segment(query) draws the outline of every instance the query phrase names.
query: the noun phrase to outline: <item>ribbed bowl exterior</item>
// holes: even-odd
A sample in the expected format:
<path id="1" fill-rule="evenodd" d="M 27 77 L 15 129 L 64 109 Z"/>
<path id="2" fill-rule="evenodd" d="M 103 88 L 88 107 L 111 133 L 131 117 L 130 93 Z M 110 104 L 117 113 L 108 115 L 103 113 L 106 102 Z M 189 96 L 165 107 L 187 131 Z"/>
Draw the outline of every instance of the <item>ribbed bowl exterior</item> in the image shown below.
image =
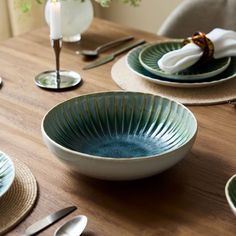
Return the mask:
<path id="1" fill-rule="evenodd" d="M 4 153 L 0 151 L 0 197 L 2 197 L 8 190 L 12 184 L 14 180 L 15 174 L 15 170 L 14 165 L 10 158 Z"/>
<path id="2" fill-rule="evenodd" d="M 149 159 L 156 159 L 156 163 L 165 156 L 177 155 L 181 149 L 184 153 L 189 150 L 189 145 L 192 145 L 197 129 L 197 123 L 192 113 L 182 105 L 163 97 L 147 94 L 128 92 L 106 92 L 81 96 L 69 100 L 58 105 L 48 112 L 42 123 L 42 129 L 45 142 L 54 153 L 65 162 L 70 162 L 74 168 L 78 162 L 82 159 L 92 163 L 87 163 L 89 170 L 94 162 L 94 172 L 98 171 L 98 166 L 102 164 L 106 171 L 111 167 L 105 167 L 104 163 L 109 163 L 109 165 L 115 162 L 123 164 L 127 167 L 127 162 L 139 162 L 144 161 L 145 163 Z M 118 164 L 113 164 L 112 171 L 122 177 L 117 168 Z M 92 175 L 92 171 L 88 174 L 85 170 L 84 174 Z M 175 159 L 178 160 L 178 154 Z"/>

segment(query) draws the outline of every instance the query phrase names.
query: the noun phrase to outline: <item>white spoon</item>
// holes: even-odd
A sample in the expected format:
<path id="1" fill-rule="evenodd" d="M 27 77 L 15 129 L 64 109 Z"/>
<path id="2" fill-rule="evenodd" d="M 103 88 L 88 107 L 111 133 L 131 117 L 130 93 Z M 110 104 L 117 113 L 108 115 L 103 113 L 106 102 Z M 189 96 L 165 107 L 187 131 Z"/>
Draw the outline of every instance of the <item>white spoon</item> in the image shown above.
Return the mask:
<path id="1" fill-rule="evenodd" d="M 81 235 L 81 234 L 84 230 L 87 224 L 87 217 L 83 215 L 79 215 L 68 221 L 61 226 L 55 231 L 54 236 L 77 236 Z"/>

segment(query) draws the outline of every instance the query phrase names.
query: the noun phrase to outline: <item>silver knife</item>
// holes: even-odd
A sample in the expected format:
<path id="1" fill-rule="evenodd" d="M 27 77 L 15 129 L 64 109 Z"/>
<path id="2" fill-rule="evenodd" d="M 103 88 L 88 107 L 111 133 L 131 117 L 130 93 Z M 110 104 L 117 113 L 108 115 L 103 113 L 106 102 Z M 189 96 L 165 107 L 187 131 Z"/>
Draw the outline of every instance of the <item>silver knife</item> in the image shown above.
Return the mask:
<path id="1" fill-rule="evenodd" d="M 140 40 L 128 45 L 116 51 L 109 55 L 97 60 L 94 62 L 85 66 L 83 69 L 85 70 L 94 68 L 109 62 L 113 60 L 116 56 L 126 51 L 135 47 L 144 43 L 145 43 L 145 40 Z"/>
<path id="2" fill-rule="evenodd" d="M 25 232 L 25 236 L 29 236 L 34 235 L 39 232 L 48 227 L 60 219 L 64 217 L 70 213 L 77 209 L 77 207 L 73 206 L 72 206 L 60 210 L 51 214 L 40 220 L 36 222 L 27 228 Z"/>

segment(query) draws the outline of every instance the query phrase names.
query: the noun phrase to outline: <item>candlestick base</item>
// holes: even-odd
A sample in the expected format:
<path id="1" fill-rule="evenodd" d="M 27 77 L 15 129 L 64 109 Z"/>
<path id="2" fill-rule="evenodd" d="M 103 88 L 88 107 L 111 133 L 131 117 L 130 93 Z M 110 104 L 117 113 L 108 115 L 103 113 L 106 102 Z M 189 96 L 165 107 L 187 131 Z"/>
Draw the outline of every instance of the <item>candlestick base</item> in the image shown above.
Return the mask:
<path id="1" fill-rule="evenodd" d="M 56 72 L 55 70 L 53 71 L 46 71 L 39 74 L 35 77 L 35 81 L 36 85 L 42 88 L 54 90 L 61 90 L 71 88 L 77 86 L 81 81 L 81 77 L 78 73 L 71 71 L 60 71 L 60 80 L 58 80 L 58 77 Z"/>

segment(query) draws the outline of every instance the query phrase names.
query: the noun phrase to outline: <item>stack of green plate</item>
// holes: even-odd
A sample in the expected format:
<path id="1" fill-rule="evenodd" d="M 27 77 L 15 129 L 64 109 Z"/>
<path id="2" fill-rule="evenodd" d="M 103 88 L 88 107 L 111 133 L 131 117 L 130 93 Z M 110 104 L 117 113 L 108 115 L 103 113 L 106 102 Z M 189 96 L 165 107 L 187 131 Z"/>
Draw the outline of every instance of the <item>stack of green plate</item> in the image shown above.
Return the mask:
<path id="1" fill-rule="evenodd" d="M 213 59 L 209 62 L 205 64 L 197 64 L 183 71 L 173 74 L 168 73 L 160 69 L 157 62 L 163 55 L 171 51 L 179 49 L 184 46 L 183 40 L 173 40 L 175 41 L 170 41 L 153 44 L 147 44 L 134 49 L 130 51 L 127 57 L 127 64 L 129 69 L 136 74 L 144 79 L 148 80 L 161 85 L 176 87 L 184 87 L 188 88 L 197 87 L 203 87 L 215 85 L 229 80 L 235 77 L 236 73 L 236 58 L 232 57 L 223 58 L 219 59 Z"/>

